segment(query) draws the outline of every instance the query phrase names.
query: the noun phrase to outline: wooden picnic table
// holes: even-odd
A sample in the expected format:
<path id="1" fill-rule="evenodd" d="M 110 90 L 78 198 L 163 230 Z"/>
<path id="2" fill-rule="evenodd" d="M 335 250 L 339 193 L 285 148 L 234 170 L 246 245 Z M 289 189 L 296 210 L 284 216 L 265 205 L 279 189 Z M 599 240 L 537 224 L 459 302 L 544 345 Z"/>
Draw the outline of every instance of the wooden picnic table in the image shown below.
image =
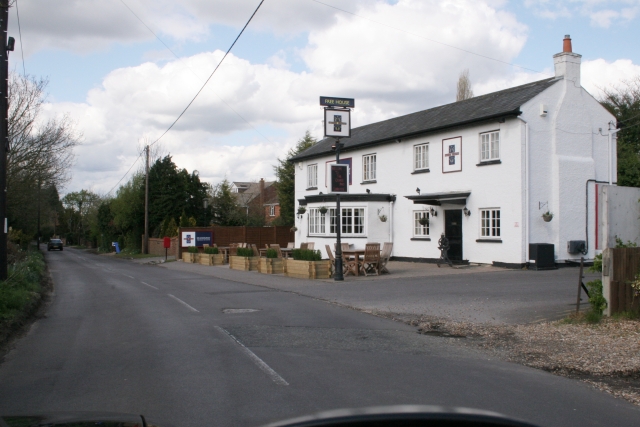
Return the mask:
<path id="1" fill-rule="evenodd" d="M 364 249 L 350 249 L 346 250 L 342 250 L 343 257 L 353 257 L 356 261 L 356 268 L 354 272 L 351 268 L 347 271 L 347 274 L 351 273 L 356 276 L 359 276 L 359 272 L 362 267 L 361 260 L 360 262 L 360 257 L 364 257 L 365 251 Z"/>
<path id="2" fill-rule="evenodd" d="M 291 255 L 294 248 L 280 248 L 280 249 L 282 253 L 284 258 L 289 258 Z"/>
<path id="3" fill-rule="evenodd" d="M 230 247 L 228 246 L 217 246 L 218 249 L 220 253 L 222 253 L 224 256 L 224 262 L 227 263 L 229 262 L 229 253 Z"/>

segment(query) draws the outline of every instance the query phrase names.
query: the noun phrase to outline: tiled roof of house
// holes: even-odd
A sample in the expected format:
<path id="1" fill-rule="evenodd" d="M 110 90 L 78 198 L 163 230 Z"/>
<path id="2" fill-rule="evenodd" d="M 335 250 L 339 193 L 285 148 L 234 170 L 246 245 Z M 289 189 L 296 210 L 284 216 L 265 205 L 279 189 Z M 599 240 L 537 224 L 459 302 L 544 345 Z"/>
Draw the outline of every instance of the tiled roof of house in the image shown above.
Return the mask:
<path id="1" fill-rule="evenodd" d="M 383 143 L 390 143 L 402 138 L 469 124 L 491 119 L 520 115 L 520 106 L 557 82 L 558 78 L 550 78 L 504 90 L 433 108 L 352 129 L 350 138 L 343 138 L 339 141 L 344 144 L 342 151 Z M 325 138 L 303 152 L 291 158 L 291 162 L 325 155 L 333 152 L 331 146 L 336 141 L 332 138 Z"/>

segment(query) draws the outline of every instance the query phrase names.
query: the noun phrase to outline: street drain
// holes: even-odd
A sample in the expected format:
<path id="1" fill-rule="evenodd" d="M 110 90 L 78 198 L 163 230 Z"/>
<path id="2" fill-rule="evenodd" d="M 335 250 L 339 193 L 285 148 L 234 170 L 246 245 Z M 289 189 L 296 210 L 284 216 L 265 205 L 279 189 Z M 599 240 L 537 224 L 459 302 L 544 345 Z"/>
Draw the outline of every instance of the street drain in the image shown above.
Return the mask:
<path id="1" fill-rule="evenodd" d="M 224 309 L 221 311 L 225 314 L 229 314 L 246 313 L 261 311 L 257 309 L 253 309 L 227 308 L 229 309 Z"/>

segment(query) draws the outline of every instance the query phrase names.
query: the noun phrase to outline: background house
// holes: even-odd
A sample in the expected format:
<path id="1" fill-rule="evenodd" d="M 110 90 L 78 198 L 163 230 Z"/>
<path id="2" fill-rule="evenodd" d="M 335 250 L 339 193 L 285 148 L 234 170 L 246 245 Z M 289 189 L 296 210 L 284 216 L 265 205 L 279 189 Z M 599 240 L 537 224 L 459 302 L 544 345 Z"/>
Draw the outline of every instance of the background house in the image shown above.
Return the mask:
<path id="1" fill-rule="evenodd" d="M 251 218 L 259 218 L 264 220 L 265 225 L 269 225 L 279 217 L 280 211 L 275 181 L 266 182 L 262 177 L 259 182 L 245 182 L 233 181 L 231 184 L 231 191 L 240 209 L 244 211 L 248 219 Z"/>
<path id="2" fill-rule="evenodd" d="M 343 240 L 362 248 L 367 241 L 394 241 L 394 257 L 402 259 L 435 259 L 439 258 L 438 240 L 443 233 L 451 242 L 450 257 L 455 260 L 519 267 L 529 262 L 529 243 L 553 243 L 557 260 L 572 260 L 595 256 L 596 214 L 596 183 L 608 182 L 609 173 L 616 170 L 615 137 L 609 147 L 607 131 L 616 119 L 580 85 L 580 55 L 573 53 L 568 35 L 561 53 L 554 55 L 555 77 L 352 129 L 351 137 L 342 139 L 341 162 L 350 165 L 350 194 L 342 196 L 341 215 Z M 297 220 L 296 242 L 312 241 L 321 246 L 335 242 L 335 196 L 328 194 L 327 167 L 335 161 L 332 138 L 327 138 L 291 159 L 296 165 L 296 204 L 308 208 Z M 553 213 L 551 221 L 544 221 L 543 213 Z M 322 206 L 329 208 L 326 214 L 319 213 Z M 569 247 L 569 241 L 583 242 Z"/>

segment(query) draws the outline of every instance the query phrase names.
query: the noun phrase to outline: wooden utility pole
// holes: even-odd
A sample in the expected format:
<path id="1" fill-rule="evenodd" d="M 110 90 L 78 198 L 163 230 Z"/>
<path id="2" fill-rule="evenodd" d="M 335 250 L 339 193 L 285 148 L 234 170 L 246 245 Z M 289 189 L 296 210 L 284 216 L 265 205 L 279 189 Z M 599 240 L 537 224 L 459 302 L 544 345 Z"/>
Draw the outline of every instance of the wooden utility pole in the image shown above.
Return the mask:
<path id="1" fill-rule="evenodd" d="M 146 157 L 145 170 L 145 219 L 144 232 L 143 253 L 148 255 L 149 251 L 149 189 L 149 145 L 146 145 L 145 150 Z"/>
<path id="2" fill-rule="evenodd" d="M 0 67 L 0 112 L 2 119 L 0 126 L 0 232 L 0 280 L 6 280 L 8 271 L 7 262 L 7 242 L 8 228 L 6 207 L 7 203 L 7 153 L 9 149 L 8 128 L 8 60 L 9 50 L 13 50 L 12 43 L 8 43 L 7 31 L 8 27 L 9 7 L 9 0 L 0 0 L 0 52 L 2 56 Z"/>

